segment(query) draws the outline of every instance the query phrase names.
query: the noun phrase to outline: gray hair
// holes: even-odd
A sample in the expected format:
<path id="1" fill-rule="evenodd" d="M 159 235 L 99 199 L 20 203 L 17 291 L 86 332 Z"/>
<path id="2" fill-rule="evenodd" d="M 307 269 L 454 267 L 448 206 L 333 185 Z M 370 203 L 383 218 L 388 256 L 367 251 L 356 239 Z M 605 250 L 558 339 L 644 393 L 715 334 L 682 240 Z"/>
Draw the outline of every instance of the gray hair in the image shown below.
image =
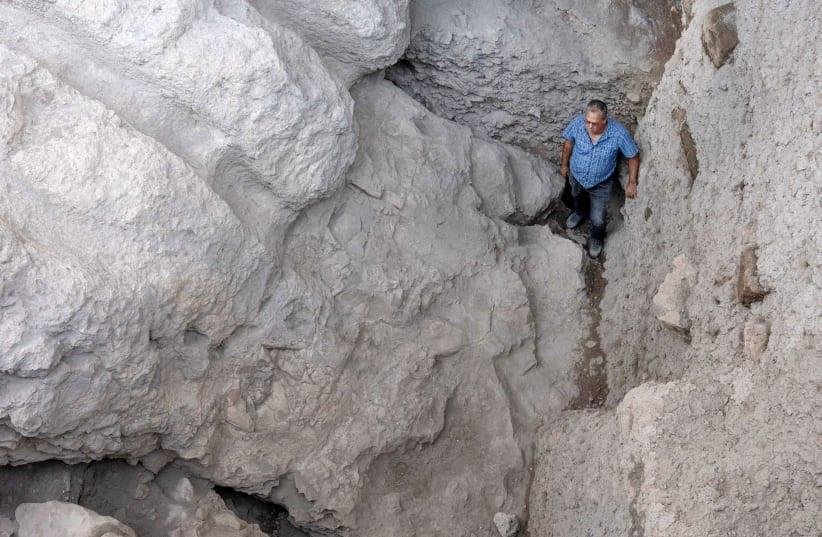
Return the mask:
<path id="1" fill-rule="evenodd" d="M 586 107 L 586 111 L 592 112 L 593 111 L 599 112 L 602 118 L 607 118 L 607 106 L 604 101 L 599 100 L 596 99 L 589 101 Z"/>

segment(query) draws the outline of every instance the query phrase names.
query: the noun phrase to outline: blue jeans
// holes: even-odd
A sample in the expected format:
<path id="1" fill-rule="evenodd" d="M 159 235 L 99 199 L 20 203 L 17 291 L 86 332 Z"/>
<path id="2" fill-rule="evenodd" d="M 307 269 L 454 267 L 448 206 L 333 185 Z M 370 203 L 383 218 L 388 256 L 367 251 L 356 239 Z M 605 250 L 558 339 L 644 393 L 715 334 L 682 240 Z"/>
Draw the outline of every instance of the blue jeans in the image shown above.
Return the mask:
<path id="1" fill-rule="evenodd" d="M 585 211 L 584 194 L 587 193 L 590 201 L 590 207 L 588 215 L 591 221 L 590 239 L 604 240 L 605 236 L 607 215 L 607 209 L 611 195 L 613 180 L 610 178 L 590 188 L 586 188 L 575 180 L 571 174 L 569 174 L 569 180 L 571 187 L 571 191 L 574 202 L 574 211 L 582 216 L 586 216 Z"/>

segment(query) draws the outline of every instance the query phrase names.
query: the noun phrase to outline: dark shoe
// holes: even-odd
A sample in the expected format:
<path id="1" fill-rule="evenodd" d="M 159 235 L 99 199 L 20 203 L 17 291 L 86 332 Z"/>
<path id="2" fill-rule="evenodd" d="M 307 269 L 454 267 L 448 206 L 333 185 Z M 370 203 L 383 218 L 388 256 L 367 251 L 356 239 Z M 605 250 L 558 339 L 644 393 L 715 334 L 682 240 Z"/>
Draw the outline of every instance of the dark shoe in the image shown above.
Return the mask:
<path id="1" fill-rule="evenodd" d="M 585 219 L 585 217 L 573 211 L 568 217 L 565 222 L 566 229 L 574 229 L 578 227 Z"/>
<path id="2" fill-rule="evenodd" d="M 588 242 L 588 253 L 591 258 L 598 258 L 602 252 L 604 246 L 604 242 L 600 239 L 591 238 Z"/>

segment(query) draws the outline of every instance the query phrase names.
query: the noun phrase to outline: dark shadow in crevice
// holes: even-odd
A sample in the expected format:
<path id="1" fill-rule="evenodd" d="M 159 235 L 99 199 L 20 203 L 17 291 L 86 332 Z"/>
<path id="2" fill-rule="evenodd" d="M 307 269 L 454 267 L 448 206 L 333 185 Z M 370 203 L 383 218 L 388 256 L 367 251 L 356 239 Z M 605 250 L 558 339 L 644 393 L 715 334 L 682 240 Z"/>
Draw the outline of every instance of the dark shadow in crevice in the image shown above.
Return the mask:
<path id="1" fill-rule="evenodd" d="M 249 523 L 259 525 L 260 529 L 272 537 L 308 537 L 308 535 L 291 524 L 288 519 L 288 512 L 283 506 L 261 500 L 251 495 L 242 493 L 230 488 L 217 486 L 213 489 L 223 500 L 227 507 L 241 519 Z"/>

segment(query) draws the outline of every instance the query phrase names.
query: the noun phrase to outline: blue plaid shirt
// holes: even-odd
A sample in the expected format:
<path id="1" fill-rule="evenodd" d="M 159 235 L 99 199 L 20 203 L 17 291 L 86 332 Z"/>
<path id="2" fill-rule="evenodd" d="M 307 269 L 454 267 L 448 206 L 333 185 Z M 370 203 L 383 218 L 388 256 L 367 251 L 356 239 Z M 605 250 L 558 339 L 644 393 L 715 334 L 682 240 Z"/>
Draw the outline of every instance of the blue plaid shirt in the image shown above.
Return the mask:
<path id="1" fill-rule="evenodd" d="M 639 149 L 628 130 L 617 120 L 609 118 L 604 132 L 596 144 L 592 143 L 591 139 L 585 127 L 584 117 L 581 115 L 574 118 L 563 132 L 563 137 L 574 143 L 570 164 L 571 174 L 584 188 L 591 188 L 610 178 L 616 168 L 618 154 L 620 150 L 626 158 L 631 158 L 639 154 Z"/>

